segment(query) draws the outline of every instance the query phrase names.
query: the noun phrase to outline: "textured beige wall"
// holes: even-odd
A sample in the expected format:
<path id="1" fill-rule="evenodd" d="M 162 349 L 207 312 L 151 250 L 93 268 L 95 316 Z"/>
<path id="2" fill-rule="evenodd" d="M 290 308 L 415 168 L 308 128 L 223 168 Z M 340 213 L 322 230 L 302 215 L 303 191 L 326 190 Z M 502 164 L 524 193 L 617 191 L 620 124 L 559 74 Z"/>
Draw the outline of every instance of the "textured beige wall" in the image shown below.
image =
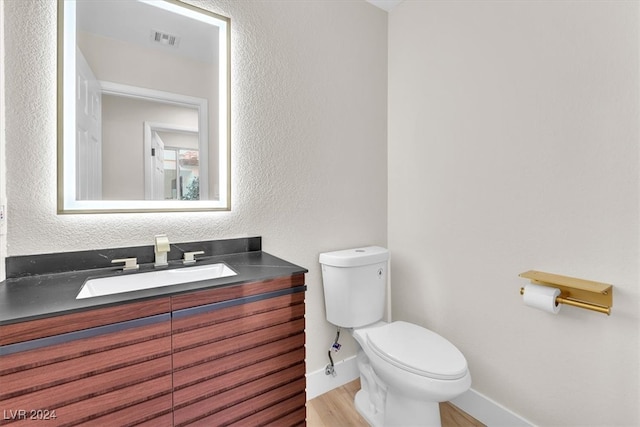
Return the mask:
<path id="1" fill-rule="evenodd" d="M 640 304 L 639 247 L 639 19 L 638 2 L 580 1 L 545 2 L 445 1 L 405 1 L 389 14 L 389 245 L 392 255 L 393 310 L 396 318 L 413 321 L 439 332 L 459 347 L 469 361 L 474 389 L 540 426 L 640 426 L 639 323 Z M 608 316 L 567 306 L 556 316 L 523 306 L 518 287 L 529 282 L 517 276 L 529 268 L 615 284 L 613 315 Z"/>
<path id="2" fill-rule="evenodd" d="M 387 199 L 386 146 L 387 14 L 363 1 L 330 2 L 322 1 L 202 1 L 195 3 L 232 18 L 232 208 L 231 212 L 201 213 L 80 215 L 56 215 L 56 1 L 5 0 L 7 106 L 6 150 L 9 208 L 8 255 L 19 255 L 123 246 L 152 244 L 154 234 L 167 233 L 171 241 L 189 241 L 232 237 L 242 235 L 262 235 L 264 250 L 309 269 L 307 301 L 307 363 L 309 372 L 325 366 L 326 350 L 334 336 L 334 329 L 325 322 L 318 254 L 323 251 L 368 244 L 386 245 Z M 343 356 L 354 353 L 348 344 Z"/>
<path id="3" fill-rule="evenodd" d="M 6 202 L 6 178 L 5 145 L 5 98 L 4 94 L 5 90 L 4 54 L 5 50 L 4 45 L 4 4 L 0 2 L 0 29 L 0 56 L 0 147 L 0 206 L 3 210 L 4 220 L 0 219 L 0 281 L 5 279 L 6 273 L 5 261 L 7 248 L 6 235 L 6 211 L 3 207 Z"/>

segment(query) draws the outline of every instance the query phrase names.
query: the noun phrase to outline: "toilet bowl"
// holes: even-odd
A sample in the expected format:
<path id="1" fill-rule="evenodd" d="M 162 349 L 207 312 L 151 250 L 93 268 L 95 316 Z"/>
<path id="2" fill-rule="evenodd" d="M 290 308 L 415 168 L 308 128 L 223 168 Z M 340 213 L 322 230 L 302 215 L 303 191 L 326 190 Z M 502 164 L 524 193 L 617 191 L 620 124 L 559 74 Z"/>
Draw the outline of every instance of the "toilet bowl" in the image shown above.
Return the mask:
<path id="1" fill-rule="evenodd" d="M 460 351 L 446 339 L 429 330 L 407 322 L 397 321 L 391 323 L 379 322 L 373 325 L 351 330 L 353 336 L 361 348 L 358 358 L 358 363 L 361 374 L 361 396 L 356 396 L 356 406 L 358 410 L 369 423 L 374 426 L 440 426 L 439 402 L 450 400 L 467 391 L 472 383 L 466 360 Z M 367 372 L 367 378 L 362 380 L 362 371 Z"/>
<path id="2" fill-rule="evenodd" d="M 436 333 L 417 325 L 403 321 L 383 322 L 386 293 L 386 274 L 389 255 L 387 249 L 373 246 L 325 253 L 320 254 L 327 320 L 336 326 L 348 328 L 360 347 L 357 358 L 362 389 L 356 393 L 355 406 L 359 413 L 374 427 L 386 427 L 441 426 L 439 402 L 450 400 L 465 392 L 471 386 L 471 379 L 466 360 L 460 351 L 450 342 Z"/>

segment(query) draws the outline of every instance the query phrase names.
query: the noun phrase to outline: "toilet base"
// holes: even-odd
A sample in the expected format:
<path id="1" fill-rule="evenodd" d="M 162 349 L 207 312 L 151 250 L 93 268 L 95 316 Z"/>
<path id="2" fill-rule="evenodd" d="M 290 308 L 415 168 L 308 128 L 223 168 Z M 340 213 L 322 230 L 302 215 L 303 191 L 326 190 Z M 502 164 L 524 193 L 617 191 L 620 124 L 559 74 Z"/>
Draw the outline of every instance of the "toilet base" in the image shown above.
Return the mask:
<path id="1" fill-rule="evenodd" d="M 365 419 L 370 426 L 375 427 L 383 427 L 383 420 L 382 418 L 383 414 L 379 412 L 375 413 L 370 403 L 370 399 L 369 395 L 367 391 L 362 389 L 356 393 L 354 401 L 356 409 L 361 416 Z"/>
<path id="2" fill-rule="evenodd" d="M 388 389 L 383 423 L 385 427 L 441 427 L 441 421 L 439 403 L 430 401 L 418 400 L 402 395 L 396 390 Z"/>
<path id="3" fill-rule="evenodd" d="M 439 406 L 439 402 L 426 400 L 422 397 L 416 398 L 407 395 L 399 390 L 384 384 L 374 370 L 367 355 L 361 348 L 358 352 L 357 361 L 360 374 L 361 389 L 357 392 L 354 400 L 356 409 L 365 420 L 373 427 L 441 427 L 441 422 Z"/>
<path id="4" fill-rule="evenodd" d="M 356 394 L 354 399 L 356 410 L 367 422 L 371 427 L 441 427 L 441 422 L 439 406 L 438 402 L 409 401 L 404 398 L 396 399 L 393 394 L 387 396 L 388 400 L 384 412 L 376 412 L 370 400 L 367 390 L 361 389 Z"/>

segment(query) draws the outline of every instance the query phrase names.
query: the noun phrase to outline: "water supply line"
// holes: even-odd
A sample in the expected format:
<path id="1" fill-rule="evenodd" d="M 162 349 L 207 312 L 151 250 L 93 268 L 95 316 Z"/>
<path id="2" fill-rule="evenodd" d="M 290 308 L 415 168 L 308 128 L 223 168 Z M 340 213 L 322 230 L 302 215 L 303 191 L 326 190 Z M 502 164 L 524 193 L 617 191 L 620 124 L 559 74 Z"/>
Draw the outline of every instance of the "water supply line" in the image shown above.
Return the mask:
<path id="1" fill-rule="evenodd" d="M 330 347 L 328 351 L 328 355 L 330 363 L 326 365 L 325 370 L 325 375 L 331 375 L 335 377 L 336 375 L 334 363 L 331 353 L 334 352 L 338 352 L 342 346 L 338 343 L 340 335 L 340 329 L 338 326 L 335 339 L 333 343 Z"/>

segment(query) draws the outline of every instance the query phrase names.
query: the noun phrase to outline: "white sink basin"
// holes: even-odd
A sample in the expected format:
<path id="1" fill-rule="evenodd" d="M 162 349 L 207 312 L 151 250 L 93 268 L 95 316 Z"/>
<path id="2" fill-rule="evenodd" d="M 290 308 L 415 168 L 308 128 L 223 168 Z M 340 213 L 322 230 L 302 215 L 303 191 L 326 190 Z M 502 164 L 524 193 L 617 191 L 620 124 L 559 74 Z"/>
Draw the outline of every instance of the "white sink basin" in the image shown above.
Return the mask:
<path id="1" fill-rule="evenodd" d="M 232 276 L 238 274 L 223 263 L 213 264 L 174 269 L 161 270 L 90 279 L 86 281 L 75 299 L 81 299 L 128 292 L 174 285 Z"/>

